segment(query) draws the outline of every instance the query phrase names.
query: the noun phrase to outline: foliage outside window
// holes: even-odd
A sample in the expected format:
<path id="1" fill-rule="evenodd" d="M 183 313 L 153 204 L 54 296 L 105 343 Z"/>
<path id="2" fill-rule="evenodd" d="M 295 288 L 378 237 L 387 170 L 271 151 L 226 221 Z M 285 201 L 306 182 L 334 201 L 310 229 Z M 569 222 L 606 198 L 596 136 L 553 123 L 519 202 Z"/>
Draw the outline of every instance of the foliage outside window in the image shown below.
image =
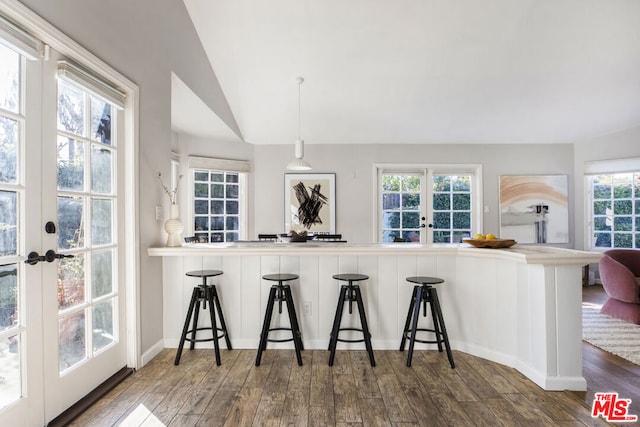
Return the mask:
<path id="1" fill-rule="evenodd" d="M 383 175 L 382 180 L 382 232 L 383 242 L 392 242 L 396 239 L 401 238 L 407 241 L 420 241 L 420 219 L 421 177 L 418 175 Z"/>
<path id="2" fill-rule="evenodd" d="M 471 235 L 471 176 L 434 176 L 433 181 L 433 239 L 434 243 L 460 243 L 462 239 Z"/>
<path id="3" fill-rule="evenodd" d="M 240 236 L 241 220 L 240 216 L 241 210 L 241 200 L 242 192 L 240 186 L 240 173 L 223 171 L 213 171 L 197 169 L 193 171 L 194 185 L 193 190 L 194 234 L 200 241 L 209 242 L 227 242 L 239 240 Z"/>
<path id="4" fill-rule="evenodd" d="M 597 175 L 591 176 L 592 204 L 592 247 L 596 249 L 619 248 L 640 248 L 640 172 L 628 173 Z"/>

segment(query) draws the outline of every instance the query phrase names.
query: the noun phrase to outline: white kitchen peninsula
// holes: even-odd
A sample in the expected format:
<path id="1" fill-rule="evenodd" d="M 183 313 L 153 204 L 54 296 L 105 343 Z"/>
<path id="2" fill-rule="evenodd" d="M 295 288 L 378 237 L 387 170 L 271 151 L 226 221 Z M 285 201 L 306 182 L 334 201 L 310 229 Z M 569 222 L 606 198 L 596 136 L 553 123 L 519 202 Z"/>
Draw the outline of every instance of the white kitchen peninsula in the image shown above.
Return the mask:
<path id="1" fill-rule="evenodd" d="M 479 249 L 464 245 L 395 243 L 383 244 L 309 243 L 245 243 L 191 244 L 180 247 L 156 247 L 148 249 L 149 256 L 163 256 L 164 347 L 177 348 L 191 292 L 198 281 L 184 275 L 187 271 L 201 269 L 221 269 L 225 273 L 216 281 L 233 348 L 257 348 L 262 320 L 271 283 L 261 279 L 262 275 L 272 273 L 295 273 L 301 278 L 291 284 L 306 349 L 326 349 L 338 298 L 339 284 L 332 278 L 332 274 L 352 272 L 369 275 L 370 279 L 361 283 L 374 350 L 397 350 L 412 293 L 412 285 L 405 281 L 405 277 L 420 275 L 442 277 L 446 282 L 437 287 L 452 348 L 515 368 L 546 390 L 586 390 L 586 382 L 582 375 L 581 316 L 581 292 L 583 265 L 599 262 L 600 254 L 545 246 L 516 245 L 508 249 Z M 357 316 L 343 316 L 343 327 L 350 321 L 358 322 Z M 359 344 L 339 343 L 339 348 L 362 348 Z M 431 348 L 424 344 L 416 344 L 416 349 Z M 282 343 L 280 347 L 292 347 L 292 343 Z M 274 343 L 268 348 L 279 348 Z"/>

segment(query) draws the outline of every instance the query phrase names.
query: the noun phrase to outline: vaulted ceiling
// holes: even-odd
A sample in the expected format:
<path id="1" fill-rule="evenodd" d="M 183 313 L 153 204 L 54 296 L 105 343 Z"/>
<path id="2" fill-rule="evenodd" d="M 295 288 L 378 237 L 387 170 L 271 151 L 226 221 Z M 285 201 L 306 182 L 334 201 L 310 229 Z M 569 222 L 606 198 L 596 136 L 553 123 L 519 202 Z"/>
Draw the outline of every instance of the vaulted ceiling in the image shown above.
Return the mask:
<path id="1" fill-rule="evenodd" d="M 298 75 L 306 79 L 301 88 L 301 136 L 307 144 L 338 143 L 541 143 L 570 142 L 640 126 L 640 2 L 633 0 L 297 0 L 183 0 L 246 142 L 257 144 L 291 144 L 298 133 Z M 225 133 L 222 121 L 197 131 L 203 135 Z"/>

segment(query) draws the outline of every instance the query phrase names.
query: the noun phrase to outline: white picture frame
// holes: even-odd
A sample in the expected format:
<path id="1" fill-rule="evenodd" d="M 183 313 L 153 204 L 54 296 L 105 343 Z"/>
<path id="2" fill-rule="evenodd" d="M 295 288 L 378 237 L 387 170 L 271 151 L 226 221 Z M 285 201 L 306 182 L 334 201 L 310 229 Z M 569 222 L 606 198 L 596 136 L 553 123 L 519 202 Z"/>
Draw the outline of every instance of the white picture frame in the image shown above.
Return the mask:
<path id="1" fill-rule="evenodd" d="M 284 177 L 284 208 L 285 232 L 293 231 L 320 234 L 336 234 L 336 228 L 335 173 L 286 173 Z"/>

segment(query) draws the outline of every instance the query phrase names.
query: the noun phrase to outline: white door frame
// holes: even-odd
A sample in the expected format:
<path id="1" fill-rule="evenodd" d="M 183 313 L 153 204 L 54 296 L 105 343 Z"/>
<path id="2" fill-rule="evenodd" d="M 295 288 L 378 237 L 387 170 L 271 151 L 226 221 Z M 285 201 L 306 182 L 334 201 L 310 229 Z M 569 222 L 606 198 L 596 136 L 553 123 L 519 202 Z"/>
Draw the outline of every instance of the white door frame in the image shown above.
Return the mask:
<path id="1" fill-rule="evenodd" d="M 0 4 L 0 12 L 12 18 L 15 23 L 45 43 L 44 59 L 46 60 L 49 46 L 74 61 L 87 67 L 106 77 L 119 87 L 126 95 L 124 118 L 124 177 L 124 191 L 123 195 L 125 236 L 128 238 L 123 242 L 125 257 L 124 271 L 126 283 L 126 316 L 127 366 L 138 370 L 141 364 L 140 313 L 139 240 L 138 176 L 139 136 L 138 122 L 139 118 L 139 90 L 138 86 L 116 70 L 104 62 L 19 2 L 15 0 L 3 0 Z"/>

